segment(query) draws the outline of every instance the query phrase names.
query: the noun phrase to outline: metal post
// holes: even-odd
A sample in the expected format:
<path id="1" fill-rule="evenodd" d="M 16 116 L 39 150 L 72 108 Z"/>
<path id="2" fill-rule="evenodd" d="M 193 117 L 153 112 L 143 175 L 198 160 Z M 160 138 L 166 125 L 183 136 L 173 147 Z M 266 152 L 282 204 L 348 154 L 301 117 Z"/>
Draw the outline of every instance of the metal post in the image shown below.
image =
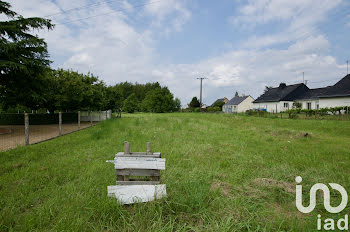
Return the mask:
<path id="1" fill-rule="evenodd" d="M 147 154 L 152 154 L 151 145 L 151 143 L 149 142 L 147 142 Z"/>
<path id="2" fill-rule="evenodd" d="M 80 111 L 78 111 L 78 130 L 80 130 Z"/>
<path id="3" fill-rule="evenodd" d="M 125 141 L 124 144 L 124 155 L 130 154 L 130 146 L 129 142 Z"/>
<path id="4" fill-rule="evenodd" d="M 25 145 L 29 145 L 29 118 L 28 113 L 25 113 L 24 115 L 25 131 Z"/>
<path id="5" fill-rule="evenodd" d="M 63 135 L 62 134 L 62 112 L 59 112 L 59 136 Z"/>

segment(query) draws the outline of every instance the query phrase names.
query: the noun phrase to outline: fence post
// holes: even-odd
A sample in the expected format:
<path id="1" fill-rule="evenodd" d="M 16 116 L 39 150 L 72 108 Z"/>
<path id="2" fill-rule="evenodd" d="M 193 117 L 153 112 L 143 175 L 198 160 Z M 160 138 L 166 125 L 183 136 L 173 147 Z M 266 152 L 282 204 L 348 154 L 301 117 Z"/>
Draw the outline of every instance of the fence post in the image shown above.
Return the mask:
<path id="1" fill-rule="evenodd" d="M 151 156 L 152 152 L 151 147 L 151 143 L 149 142 L 147 142 L 147 154 L 150 154 Z"/>
<path id="2" fill-rule="evenodd" d="M 59 112 L 59 136 L 63 135 L 62 134 L 62 112 Z"/>
<path id="3" fill-rule="evenodd" d="M 89 111 L 90 121 L 90 126 L 92 126 L 92 111 Z"/>
<path id="4" fill-rule="evenodd" d="M 80 111 L 78 111 L 78 130 L 80 130 Z"/>
<path id="5" fill-rule="evenodd" d="M 102 111 L 99 111 L 99 123 L 101 121 L 102 117 L 101 118 L 102 114 Z"/>
<path id="6" fill-rule="evenodd" d="M 108 118 L 108 110 L 104 111 L 106 112 L 106 121 Z"/>
<path id="7" fill-rule="evenodd" d="M 25 113 L 24 115 L 25 131 L 25 145 L 29 145 L 29 118 L 28 113 Z"/>
<path id="8" fill-rule="evenodd" d="M 124 144 L 124 155 L 129 154 L 130 154 L 130 146 L 129 142 L 125 141 Z"/>

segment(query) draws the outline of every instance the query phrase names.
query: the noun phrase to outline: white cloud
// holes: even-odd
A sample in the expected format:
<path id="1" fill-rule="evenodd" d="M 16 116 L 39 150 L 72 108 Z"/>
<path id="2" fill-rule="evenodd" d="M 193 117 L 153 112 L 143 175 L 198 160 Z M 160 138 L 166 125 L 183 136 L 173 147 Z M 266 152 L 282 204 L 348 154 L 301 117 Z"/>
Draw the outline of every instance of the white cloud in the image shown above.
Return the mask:
<path id="1" fill-rule="evenodd" d="M 165 67 L 159 68 L 161 76 L 165 77 L 164 73 L 171 71 L 170 76 L 162 80 L 164 84 L 167 83 L 184 102 L 188 103 L 192 97 L 199 95 L 199 82 L 196 77 L 203 76 L 208 77 L 208 80 L 204 80 L 204 103 L 211 104 L 215 99 L 225 96 L 229 98 L 233 97 L 235 91 L 239 91 L 240 94 L 245 93 L 257 98 L 262 92 L 265 85 L 277 85 L 281 82 L 285 82 L 288 84 L 300 83 L 302 80 L 302 72 L 305 72 L 305 79 L 312 81 L 320 81 L 333 79 L 334 83 L 343 76 L 345 75 L 343 65 L 338 65 L 334 57 L 327 55 L 320 55 L 317 46 L 323 46 L 326 50 L 329 42 L 321 37 L 315 37 L 293 44 L 286 49 L 250 50 L 244 50 L 234 51 L 193 64 L 172 65 Z M 309 87 L 320 87 L 331 84 L 333 82 L 324 82 L 326 83 L 313 84 Z"/>
<path id="2" fill-rule="evenodd" d="M 158 27 L 162 27 L 165 22 L 171 27 L 167 26 L 164 30 L 165 34 L 169 34 L 173 30 L 180 31 L 185 23 L 191 18 L 191 12 L 185 7 L 185 3 L 180 0 L 171 0 L 155 2 L 151 0 L 147 0 L 149 4 L 145 6 L 145 13 L 153 17 L 153 26 Z"/>
<path id="3" fill-rule="evenodd" d="M 234 51 L 230 49 L 224 54 L 204 59 L 200 62 L 183 64 L 159 64 L 156 41 L 156 37 L 160 31 L 167 33 L 178 31 L 191 18 L 191 13 L 182 1 L 170 0 L 148 5 L 138 16 L 143 17 L 151 17 L 153 24 L 148 28 L 140 30 L 129 24 L 128 12 L 132 12 L 126 0 L 119 6 L 130 11 L 118 12 L 107 4 L 102 4 L 92 10 L 90 8 L 54 16 L 55 22 L 64 22 L 111 12 L 107 16 L 96 17 L 81 21 L 77 21 L 67 24 L 57 25 L 53 31 L 39 33 L 47 41 L 50 54 L 55 58 L 54 67 L 70 68 L 86 73 L 90 71 L 109 84 L 125 81 L 144 83 L 150 81 L 157 81 L 166 86 L 186 105 L 192 97 L 199 95 L 199 82 L 196 78 L 200 76 L 209 77 L 203 83 L 204 103 L 210 104 L 219 97 L 233 97 L 235 90 L 256 97 L 263 91 L 264 85 L 276 85 L 283 81 L 290 84 L 301 80 L 301 74 L 304 70 L 306 79 L 316 81 L 340 78 L 344 75 L 344 65 L 338 65 L 334 57 L 327 55 L 330 45 L 325 36 L 316 33 L 311 29 L 315 22 L 323 19 L 316 14 L 325 14 L 327 6 L 321 3 L 322 13 L 309 13 L 320 18 L 316 20 L 301 13 L 306 11 L 313 12 L 307 3 L 299 7 L 300 0 L 292 1 L 286 5 L 286 9 L 278 9 L 286 15 L 274 12 L 279 7 L 266 0 L 268 7 L 264 10 L 258 5 L 266 2 L 258 0 L 256 6 L 252 0 L 245 8 L 240 11 L 241 16 L 256 15 L 266 22 L 274 19 L 291 20 L 287 29 L 278 34 L 261 37 L 251 37 L 245 45 Z M 17 0 L 13 3 L 14 9 L 25 16 L 40 16 L 57 13 L 64 9 L 68 9 L 87 4 L 84 0 L 78 1 L 61 0 L 56 3 L 33 0 Z M 277 43 L 287 40 L 291 45 L 284 49 L 260 49 L 266 46 Z M 292 10 L 303 16 L 304 21 L 308 26 L 304 29 L 301 22 L 289 14 Z M 242 22 L 257 25 L 258 21 L 248 21 L 243 17 Z M 301 36 L 304 30 L 309 36 Z M 250 48 L 255 43 L 254 47 L 261 48 L 254 50 Z M 268 16 L 266 12 L 272 12 L 273 16 Z M 335 4 L 328 2 L 331 6 Z"/>
<path id="4" fill-rule="evenodd" d="M 238 9 L 237 15 L 229 17 L 230 22 L 237 26 L 248 27 L 252 29 L 259 26 L 269 23 L 283 22 L 286 26 L 279 32 L 274 34 L 264 35 L 254 35 L 248 38 L 243 44 L 244 47 L 260 48 L 283 43 L 290 43 L 300 39 L 305 39 L 311 36 L 315 36 L 319 33 L 318 24 L 326 19 L 328 12 L 333 9 L 341 3 L 341 0 L 327 0 L 323 1 L 313 0 L 297 0 L 293 1 L 287 0 L 256 0 L 254 1 L 250 1 L 245 5 Z"/>
<path id="5" fill-rule="evenodd" d="M 245 5 L 244 5 L 238 9 L 238 15 L 230 19 L 234 23 L 244 23 L 256 25 L 259 24 L 264 24 L 272 21 L 281 20 L 292 20 L 298 24 L 298 22 L 302 22 L 303 25 L 308 24 L 313 24 L 323 19 L 323 18 L 328 11 L 338 5 L 342 0 L 326 0 L 322 1 L 314 0 L 296 0 L 292 1 L 288 0 L 251 0 Z"/>

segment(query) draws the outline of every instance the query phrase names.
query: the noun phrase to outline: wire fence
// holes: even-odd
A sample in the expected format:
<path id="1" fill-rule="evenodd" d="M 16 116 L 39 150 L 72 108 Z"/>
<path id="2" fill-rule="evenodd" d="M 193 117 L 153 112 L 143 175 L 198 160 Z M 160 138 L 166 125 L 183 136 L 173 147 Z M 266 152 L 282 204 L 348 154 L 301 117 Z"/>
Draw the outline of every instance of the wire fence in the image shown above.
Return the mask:
<path id="1" fill-rule="evenodd" d="M 276 113 L 271 113 L 264 111 L 248 111 L 244 114 L 251 116 L 261 117 L 270 118 L 292 119 L 297 119 L 316 120 L 330 120 L 349 121 L 350 119 L 350 112 L 348 111 L 344 111 L 341 113 L 331 114 L 333 113 L 315 112 L 309 113 L 305 112 L 295 113 L 297 112 L 289 113 L 284 112 Z"/>
<path id="2" fill-rule="evenodd" d="M 112 114 L 111 109 L 107 111 L 83 111 L 64 113 L 30 114 L 26 113 L 18 114 L 0 114 L 0 151 L 3 151 L 21 146 L 37 143 L 68 134 L 95 125 L 101 121 L 112 118 Z"/>

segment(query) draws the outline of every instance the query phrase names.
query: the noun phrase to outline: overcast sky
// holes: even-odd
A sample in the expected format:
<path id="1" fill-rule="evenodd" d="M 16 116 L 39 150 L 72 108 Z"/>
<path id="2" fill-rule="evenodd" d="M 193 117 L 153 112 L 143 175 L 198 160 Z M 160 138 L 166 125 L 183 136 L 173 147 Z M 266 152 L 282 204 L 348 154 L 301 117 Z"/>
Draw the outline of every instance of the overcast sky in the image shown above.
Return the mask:
<path id="1" fill-rule="evenodd" d="M 50 18 L 57 26 L 51 31 L 34 31 L 46 39 L 54 68 L 60 67 L 86 73 L 90 71 L 108 84 L 113 84 L 125 81 L 143 83 L 157 81 L 166 86 L 181 100 L 183 105 L 187 104 L 193 96 L 199 96 L 199 81 L 196 77 L 207 77 L 203 84 L 203 102 L 210 105 L 215 99 L 223 97 L 233 98 L 235 91 L 256 97 L 262 93 L 265 85 L 275 86 L 282 82 L 289 84 L 302 82 L 302 71 L 311 88 L 332 85 L 346 74 L 346 60 L 350 58 L 350 0 L 222 0 L 218 1 L 208 0 L 44 0 L 12 0 L 13 10 L 26 17 L 37 16 Z"/>

